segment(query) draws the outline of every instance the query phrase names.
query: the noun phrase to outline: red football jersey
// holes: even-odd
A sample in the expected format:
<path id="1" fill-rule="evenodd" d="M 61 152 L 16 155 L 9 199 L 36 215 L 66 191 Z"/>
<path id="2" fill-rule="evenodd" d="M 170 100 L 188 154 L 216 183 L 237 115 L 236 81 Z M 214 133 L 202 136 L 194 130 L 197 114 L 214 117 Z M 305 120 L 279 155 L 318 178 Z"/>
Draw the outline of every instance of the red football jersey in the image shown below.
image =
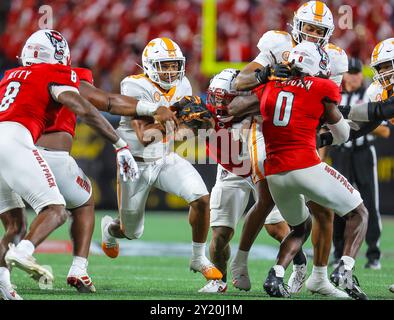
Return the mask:
<path id="1" fill-rule="evenodd" d="M 338 86 L 330 80 L 314 77 L 305 77 L 304 82 L 308 90 L 305 89 L 300 79 L 296 79 L 285 82 L 270 82 L 264 87 L 260 87 L 256 93 L 260 98 L 260 109 L 263 119 L 263 134 L 265 139 L 267 156 L 264 165 L 265 173 L 267 176 L 272 174 L 310 167 L 321 162 L 320 158 L 316 150 L 316 131 L 319 125 L 320 120 L 324 112 L 323 99 L 327 98 L 339 104 L 341 97 Z"/>
<path id="2" fill-rule="evenodd" d="M 34 65 L 12 69 L 7 71 L 0 83 L 0 97 L 1 101 L 0 108 L 0 121 L 8 121 L 17 122 L 24 125 L 30 132 L 35 143 L 43 132 L 47 123 L 53 122 L 60 109 L 60 105 L 53 100 L 49 88 L 53 85 L 65 85 L 79 88 L 79 79 L 70 67 L 58 64 L 34 64 Z"/>
<path id="3" fill-rule="evenodd" d="M 216 136 L 212 135 L 211 134 L 207 140 L 206 149 L 208 155 L 217 163 L 222 165 L 227 170 L 241 177 L 248 177 L 251 173 L 250 159 L 244 160 L 242 156 L 243 146 L 240 139 L 236 140 L 234 139 L 232 131 L 233 121 L 224 122 L 220 121 L 215 115 L 216 109 L 211 105 L 207 103 L 207 108 L 211 111 L 214 116 Z"/>
<path id="4" fill-rule="evenodd" d="M 59 132 L 66 132 L 70 134 L 74 137 L 77 118 L 75 114 L 71 110 L 64 106 L 62 106 L 58 115 L 53 123 L 48 123 L 44 133 Z M 71 68 L 77 75 L 80 81 L 86 81 L 93 84 L 93 76 L 91 70 L 83 68 Z"/>

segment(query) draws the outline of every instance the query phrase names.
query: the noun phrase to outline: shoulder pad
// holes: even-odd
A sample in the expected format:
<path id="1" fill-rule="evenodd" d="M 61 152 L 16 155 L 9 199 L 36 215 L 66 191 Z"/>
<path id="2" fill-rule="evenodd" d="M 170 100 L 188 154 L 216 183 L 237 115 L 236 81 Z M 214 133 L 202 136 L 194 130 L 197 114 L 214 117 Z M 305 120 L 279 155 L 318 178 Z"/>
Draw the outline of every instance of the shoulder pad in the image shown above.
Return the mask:
<path id="1" fill-rule="evenodd" d="M 367 95 L 372 102 L 381 101 L 383 100 L 383 96 L 384 90 L 382 86 L 381 86 L 379 82 L 375 81 L 376 82 L 371 83 L 367 89 L 366 92 Z"/>
<path id="2" fill-rule="evenodd" d="M 329 56 L 330 60 L 331 68 L 331 75 L 334 76 L 342 74 L 348 71 L 348 58 L 346 52 L 341 48 L 333 44 L 329 43 L 324 46 L 324 48 Z"/>
<path id="3" fill-rule="evenodd" d="M 263 34 L 258 43 L 257 46 L 261 53 L 264 53 L 268 55 L 274 55 L 277 62 L 287 61 L 288 55 L 293 46 L 293 42 L 292 38 L 288 32 L 282 31 L 276 31 L 272 30 Z"/>

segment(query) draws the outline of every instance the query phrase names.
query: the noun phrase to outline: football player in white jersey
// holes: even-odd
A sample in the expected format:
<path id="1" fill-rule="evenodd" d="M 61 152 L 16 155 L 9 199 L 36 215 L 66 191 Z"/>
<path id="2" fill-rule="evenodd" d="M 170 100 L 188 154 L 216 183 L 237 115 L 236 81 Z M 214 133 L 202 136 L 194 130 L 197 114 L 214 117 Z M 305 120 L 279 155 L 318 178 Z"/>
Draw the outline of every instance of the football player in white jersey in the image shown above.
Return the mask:
<path id="1" fill-rule="evenodd" d="M 331 79 L 339 85 L 342 80 L 342 74 L 347 71 L 347 57 L 345 52 L 337 46 L 327 43 L 334 30 L 333 16 L 328 7 L 322 1 L 309 1 L 301 6 L 295 13 L 292 28 L 292 35 L 283 31 L 268 31 L 261 38 L 257 45 L 260 50 L 259 55 L 241 71 L 235 81 L 236 90 L 249 90 L 259 85 L 264 77 L 268 77 L 270 70 L 275 64 L 287 61 L 290 50 L 296 44 L 302 41 L 309 41 L 321 44 L 327 52 L 330 58 L 332 69 Z M 308 207 L 313 213 L 314 220 L 312 234 L 312 241 L 314 248 L 314 264 L 311 275 L 307 282 L 307 289 L 313 292 L 335 297 L 347 297 L 346 293 L 337 289 L 328 281 L 327 268 L 331 245 L 333 212 L 309 200 Z M 263 224 L 262 223 L 274 204 L 257 201 L 258 205 L 246 218 L 238 251 L 231 265 L 234 285 L 242 290 L 250 285 L 247 268 L 247 260 L 250 249 Z M 260 162 L 253 158 L 263 156 L 264 142 L 260 120 L 257 116 L 252 127 L 252 135 L 257 138 L 250 144 L 251 160 L 257 165 L 253 165 L 257 174 L 255 180 L 259 195 L 262 199 L 269 198 L 267 194 L 268 190 L 264 177 L 263 168 L 257 167 Z M 289 280 L 290 292 L 295 293 L 301 290 L 306 278 L 306 259 L 300 263 L 293 265 L 293 272 Z"/>
<path id="2" fill-rule="evenodd" d="M 200 175 L 190 163 L 170 150 L 171 134 L 161 135 L 162 126 L 146 119 L 132 120 L 128 117 L 122 117 L 117 131 L 131 146 L 132 153 L 139 167 L 141 175 L 138 181 L 131 183 L 119 181 L 118 188 L 119 210 L 119 219 L 114 220 L 107 216 L 102 219 L 102 248 L 109 257 L 115 258 L 119 252 L 119 245 L 116 238 L 138 239 L 143 235 L 145 206 L 150 191 L 152 187 L 180 196 L 190 204 L 189 220 L 192 228 L 192 256 L 190 264 L 190 269 L 196 272 L 201 272 L 207 280 L 221 279 L 222 274 L 208 259 L 205 254 L 205 249 L 209 226 L 209 193 Z M 142 54 L 143 74 L 126 77 L 121 83 L 121 94 L 169 107 L 186 95 L 192 95 L 192 88 L 185 74 L 185 59 L 178 45 L 170 39 L 162 37 L 151 40 L 144 49 Z"/>

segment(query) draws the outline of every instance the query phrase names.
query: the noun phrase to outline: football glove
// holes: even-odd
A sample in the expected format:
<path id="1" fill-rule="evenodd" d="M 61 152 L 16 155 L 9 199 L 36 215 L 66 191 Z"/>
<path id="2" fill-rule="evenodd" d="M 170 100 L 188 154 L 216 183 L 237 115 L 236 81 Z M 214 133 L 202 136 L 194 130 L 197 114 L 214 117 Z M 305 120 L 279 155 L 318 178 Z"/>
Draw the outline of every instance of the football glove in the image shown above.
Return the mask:
<path id="1" fill-rule="evenodd" d="M 269 66 L 265 67 L 262 69 L 256 69 L 255 71 L 255 75 L 257 80 L 260 84 L 264 84 L 271 80 L 286 80 L 291 74 L 291 70 L 289 64 L 280 63 L 279 64 L 275 64 L 271 67 Z"/>
<path id="2" fill-rule="evenodd" d="M 170 107 L 171 110 L 176 111 L 177 118 L 178 118 L 181 124 L 183 124 L 192 129 L 207 129 L 213 127 L 213 117 L 211 112 L 207 108 L 205 104 L 199 96 L 185 96 L 179 101 Z"/>
<path id="3" fill-rule="evenodd" d="M 130 151 L 127 146 L 122 148 L 116 149 L 117 164 L 118 162 L 120 176 L 123 180 L 125 183 L 129 178 L 132 182 L 138 180 L 140 174 L 139 171 L 137 164 L 134 159 Z"/>

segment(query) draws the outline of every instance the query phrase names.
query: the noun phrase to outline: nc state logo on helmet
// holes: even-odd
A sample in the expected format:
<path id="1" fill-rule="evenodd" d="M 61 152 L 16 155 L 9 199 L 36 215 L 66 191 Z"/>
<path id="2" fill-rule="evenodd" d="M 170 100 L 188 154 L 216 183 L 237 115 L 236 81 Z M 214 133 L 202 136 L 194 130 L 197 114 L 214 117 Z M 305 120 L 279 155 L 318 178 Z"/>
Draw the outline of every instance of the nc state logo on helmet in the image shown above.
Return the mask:
<path id="1" fill-rule="evenodd" d="M 60 32 L 48 29 L 42 29 L 32 34 L 27 40 L 22 50 L 21 59 L 24 66 L 33 64 L 42 63 L 57 64 L 70 65 L 71 61 L 69 46 L 66 40 Z"/>
<path id="2" fill-rule="evenodd" d="M 216 111 L 216 116 L 223 122 L 230 121 L 233 117 L 228 116 L 228 111 L 227 107 L 234 98 L 238 93 L 234 88 L 233 81 L 239 72 L 239 70 L 229 68 L 225 69 L 211 79 L 207 94 L 207 103 L 214 107 Z"/>
<path id="3" fill-rule="evenodd" d="M 329 57 L 326 51 L 318 44 L 306 41 L 304 41 L 294 47 L 290 52 L 289 58 L 289 62 L 291 63 L 303 73 L 307 74 L 311 76 L 322 76 L 329 77 L 331 72 L 330 71 L 330 62 Z"/>
<path id="4" fill-rule="evenodd" d="M 156 38 L 150 41 L 143 50 L 142 57 L 142 63 L 144 72 L 151 80 L 159 85 L 162 89 L 168 90 L 177 85 L 183 78 L 185 74 L 185 58 L 179 46 L 169 38 L 163 37 L 161 38 Z M 172 62 L 176 62 L 176 69 L 172 68 L 167 68 L 169 67 L 164 64 Z"/>
<path id="5" fill-rule="evenodd" d="M 294 40 L 298 43 L 302 42 L 306 37 L 311 38 L 315 38 L 317 43 L 321 45 L 325 45 L 329 40 L 335 28 L 333 17 L 332 13 L 325 3 L 318 1 L 309 1 L 301 6 L 294 14 L 292 29 L 292 35 Z M 306 33 L 303 29 L 305 24 L 309 24 L 321 28 L 323 28 L 324 32 L 323 36 L 313 35 Z"/>
<path id="6" fill-rule="evenodd" d="M 374 49 L 371 56 L 371 66 L 374 72 L 374 81 L 379 81 L 381 85 L 385 88 L 394 85 L 394 38 L 389 38 L 377 44 Z"/>

